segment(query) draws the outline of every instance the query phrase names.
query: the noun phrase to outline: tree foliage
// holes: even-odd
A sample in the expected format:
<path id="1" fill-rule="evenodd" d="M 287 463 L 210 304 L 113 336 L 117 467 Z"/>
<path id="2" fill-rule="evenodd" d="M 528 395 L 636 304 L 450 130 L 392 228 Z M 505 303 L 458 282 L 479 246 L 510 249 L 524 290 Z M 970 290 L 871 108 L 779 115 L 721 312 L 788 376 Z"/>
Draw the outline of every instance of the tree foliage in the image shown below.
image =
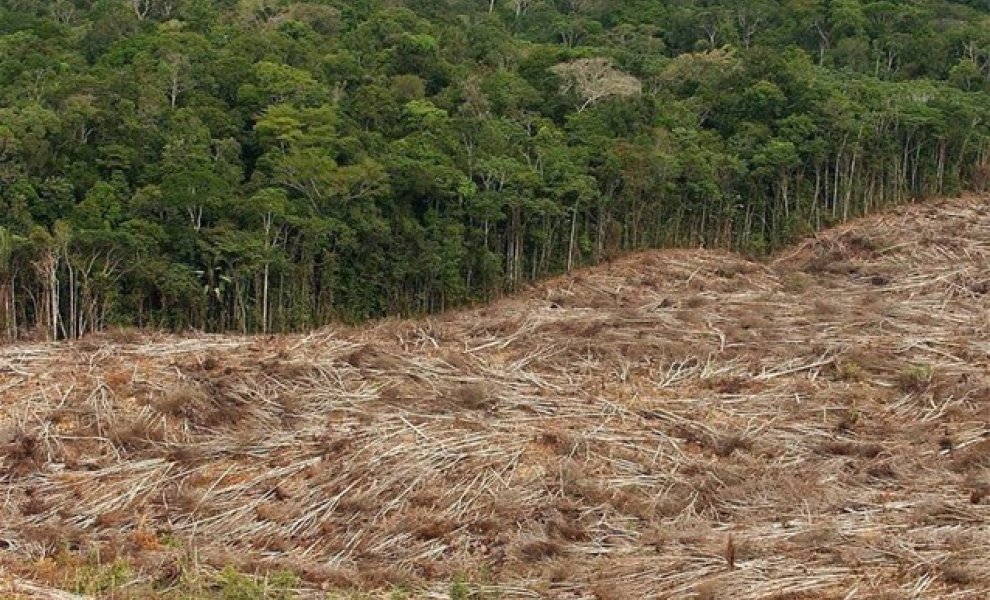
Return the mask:
<path id="1" fill-rule="evenodd" d="M 637 248 L 701 244 L 767 251 L 808 232 L 890 204 L 988 186 L 990 171 L 990 8 L 977 1 L 734 0 L 727 2 L 628 0 L 360 0 L 125 0 L 22 2 L 0 4 L 0 336 L 71 338 L 115 324 L 253 332 L 289 331 L 389 314 L 421 313 L 486 299 L 532 280 Z"/>

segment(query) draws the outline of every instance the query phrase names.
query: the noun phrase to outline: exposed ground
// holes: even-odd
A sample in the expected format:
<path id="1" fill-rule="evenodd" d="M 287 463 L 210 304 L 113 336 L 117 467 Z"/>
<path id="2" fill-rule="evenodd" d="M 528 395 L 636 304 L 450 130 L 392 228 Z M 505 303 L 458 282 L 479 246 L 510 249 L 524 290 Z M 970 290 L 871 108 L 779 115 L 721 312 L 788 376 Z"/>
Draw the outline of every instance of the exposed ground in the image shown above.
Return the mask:
<path id="1" fill-rule="evenodd" d="M 0 348 L 0 597 L 54 597 L 51 587 L 120 598 L 167 594 L 187 597 L 325 596 L 329 590 L 439 598 L 990 598 L 990 200 L 971 197 L 903 208 L 821 234 L 764 264 L 709 250 L 645 253 L 554 280 L 488 307 L 420 321 L 388 321 L 361 328 L 276 338 L 184 337 L 122 333 L 65 345 L 22 345 Z"/>

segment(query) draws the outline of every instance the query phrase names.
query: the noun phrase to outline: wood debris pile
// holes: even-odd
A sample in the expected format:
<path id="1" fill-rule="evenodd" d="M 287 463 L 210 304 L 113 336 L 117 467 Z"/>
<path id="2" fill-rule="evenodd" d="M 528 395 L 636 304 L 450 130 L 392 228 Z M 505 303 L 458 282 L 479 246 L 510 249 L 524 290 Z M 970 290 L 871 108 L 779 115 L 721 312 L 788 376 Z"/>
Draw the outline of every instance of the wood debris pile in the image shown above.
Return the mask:
<path id="1" fill-rule="evenodd" d="M 61 552 L 100 553 L 131 564 L 135 579 L 167 588 L 192 551 L 201 570 L 233 564 L 246 573 L 290 569 L 300 577 L 303 595 L 334 589 L 385 591 L 401 586 L 425 597 L 443 597 L 455 577 L 502 597 L 605 598 L 990 598 L 990 211 L 985 197 L 908 207 L 825 232 L 764 264 L 709 250 L 645 253 L 560 278 L 490 306 L 417 321 L 391 320 L 359 328 L 268 338 L 110 334 L 69 345 L 19 345 L 0 348 L 0 571 L 42 585 L 59 585 L 53 557 Z"/>

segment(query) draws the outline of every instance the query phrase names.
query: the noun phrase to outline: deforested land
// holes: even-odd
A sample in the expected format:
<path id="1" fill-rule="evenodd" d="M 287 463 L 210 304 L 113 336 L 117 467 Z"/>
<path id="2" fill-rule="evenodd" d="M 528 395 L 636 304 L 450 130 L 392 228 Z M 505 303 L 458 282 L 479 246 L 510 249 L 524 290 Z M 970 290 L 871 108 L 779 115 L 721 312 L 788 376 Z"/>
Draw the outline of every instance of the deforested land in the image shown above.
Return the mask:
<path id="1" fill-rule="evenodd" d="M 295 335 L 247 337 L 114 331 L 62 343 L 19 343 L 0 347 L 0 596 L 18 598 L 359 598 L 986 598 L 990 592 L 990 206 L 987 197 L 970 196 L 901 207 L 821 232 L 760 261 L 713 249 L 642 252 L 543 282 L 484 307 L 413 320 L 392 319 Z"/>

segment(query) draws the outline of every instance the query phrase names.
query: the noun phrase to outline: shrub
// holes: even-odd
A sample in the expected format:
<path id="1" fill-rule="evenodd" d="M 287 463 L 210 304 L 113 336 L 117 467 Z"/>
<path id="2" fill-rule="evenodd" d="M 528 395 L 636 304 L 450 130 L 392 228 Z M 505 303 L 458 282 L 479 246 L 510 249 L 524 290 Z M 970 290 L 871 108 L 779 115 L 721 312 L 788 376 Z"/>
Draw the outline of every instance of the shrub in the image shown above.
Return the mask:
<path id="1" fill-rule="evenodd" d="M 899 374 L 897 380 L 898 387 L 903 391 L 909 393 L 914 393 L 923 391 L 929 387 L 933 381 L 935 375 L 934 368 L 930 365 L 912 365 L 902 370 Z"/>
<path id="2" fill-rule="evenodd" d="M 468 585 L 462 579 L 455 579 L 452 583 L 450 589 L 450 600 L 468 600 L 471 596 L 471 591 Z"/>
<path id="3" fill-rule="evenodd" d="M 855 362 L 850 360 L 839 360 L 835 366 L 838 379 L 842 381 L 861 381 L 863 377 L 863 370 L 861 366 Z"/>
<path id="4" fill-rule="evenodd" d="M 90 564 L 80 567 L 76 572 L 74 589 L 76 593 L 88 595 L 111 595 L 132 576 L 130 566 L 120 560 L 106 565 L 98 564 Z"/>

